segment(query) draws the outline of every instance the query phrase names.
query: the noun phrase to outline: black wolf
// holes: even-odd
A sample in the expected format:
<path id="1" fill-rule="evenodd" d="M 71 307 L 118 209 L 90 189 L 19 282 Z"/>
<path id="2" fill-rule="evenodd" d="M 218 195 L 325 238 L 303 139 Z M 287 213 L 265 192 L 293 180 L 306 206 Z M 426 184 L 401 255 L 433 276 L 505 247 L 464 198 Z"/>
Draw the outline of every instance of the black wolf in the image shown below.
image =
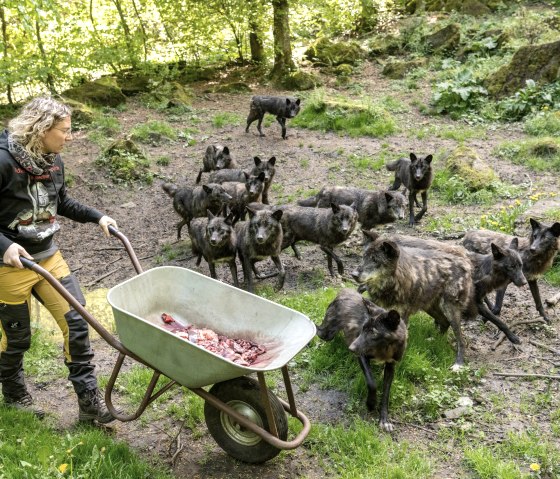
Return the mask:
<path id="1" fill-rule="evenodd" d="M 338 205 L 332 202 L 329 209 L 320 209 L 298 206 L 286 206 L 282 207 L 283 214 L 282 219 L 282 225 L 284 233 L 283 249 L 291 246 L 297 258 L 301 260 L 301 256 L 296 246 L 297 241 L 309 241 L 319 245 L 321 250 L 327 255 L 327 261 L 330 274 L 334 276 L 332 261 L 336 262 L 339 275 L 345 274 L 341 259 L 334 252 L 334 247 L 347 239 L 353 231 L 356 225 L 358 216 L 354 205 Z"/>
<path id="2" fill-rule="evenodd" d="M 464 342 L 461 329 L 461 318 L 475 318 L 476 312 L 474 305 L 474 288 L 472 278 L 472 265 L 468 259 L 448 252 L 400 246 L 396 243 L 371 231 L 364 231 L 366 242 L 362 262 L 352 274 L 353 278 L 360 284 L 359 291 L 367 290 L 371 299 L 382 307 L 396 309 L 407 324 L 410 315 L 421 309 L 433 317 L 441 332 L 445 333 L 451 325 L 455 335 L 457 346 L 456 359 L 452 369 L 459 369 L 464 364 Z"/>
<path id="3" fill-rule="evenodd" d="M 263 171 L 257 176 L 251 176 L 245 172 L 244 178 L 244 182 L 226 182 L 222 183 L 222 187 L 232 198 L 228 204 L 231 210 L 237 219 L 245 219 L 246 213 L 245 207 L 250 203 L 260 201 L 262 192 L 264 187 L 265 175 Z"/>
<path id="4" fill-rule="evenodd" d="M 265 204 L 269 204 L 268 193 L 273 179 L 275 175 L 275 168 L 276 158 L 274 155 L 265 162 L 258 157 L 256 155 L 254 158 L 254 166 L 249 174 L 257 176 L 262 172 L 266 173 L 265 174 L 265 183 L 262 195 L 262 202 Z"/>
<path id="5" fill-rule="evenodd" d="M 470 260 L 473 267 L 474 300 L 478 312 L 485 321 L 489 320 L 503 332 L 513 344 L 519 344 L 520 340 L 501 320 L 490 311 L 485 303 L 486 298 L 488 294 L 513 281 L 518 287 L 527 283 L 522 271 L 522 260 L 518 250 L 518 242 L 515 237 L 508 247 L 500 247 L 491 243 L 491 252 L 485 255 L 466 250 L 463 246 L 450 244 L 435 240 L 425 239 L 404 235 L 391 235 L 390 238 L 400 245 L 411 248 L 432 249 L 448 252 Z"/>
<path id="6" fill-rule="evenodd" d="M 192 218 L 206 216 L 208 209 L 214 214 L 218 214 L 227 203 L 231 200 L 231 196 L 226 192 L 221 185 L 215 184 L 211 184 L 193 187 L 179 187 L 170 183 L 163 183 L 162 188 L 173 200 L 173 206 L 175 210 L 183 219 L 177 225 L 177 238 L 181 239 L 181 229 L 186 223 L 188 226 Z"/>
<path id="7" fill-rule="evenodd" d="M 252 271 L 259 280 L 279 274 L 277 289 L 281 289 L 284 283 L 285 275 L 285 270 L 279 256 L 281 251 L 283 232 L 280 221 L 284 212 L 280 210 L 261 210 L 257 211 L 247 208 L 249 220 L 240 222 L 235 225 L 235 229 L 237 237 L 236 247 L 241 263 L 248 292 L 254 292 L 252 276 Z M 278 273 L 266 275 L 260 275 L 255 268 L 255 263 L 270 257 L 278 269 Z"/>
<path id="8" fill-rule="evenodd" d="M 207 147 L 203 161 L 203 168 L 200 170 L 196 180 L 197 185 L 199 183 L 203 172 L 208 172 L 216 170 L 231 168 L 236 168 L 237 166 L 231 155 L 228 147 L 216 144 L 217 145 L 210 145 Z"/>
<path id="9" fill-rule="evenodd" d="M 248 132 L 251 124 L 256 120 L 258 120 L 257 128 L 261 137 L 266 135 L 262 131 L 261 126 L 265 113 L 269 113 L 275 115 L 278 122 L 281 126 L 282 130 L 282 138 L 286 140 L 286 119 L 295 117 L 298 113 L 300 109 L 300 99 L 285 97 L 263 96 L 253 96 L 250 105 L 250 111 L 247 120 L 246 132 Z"/>
<path id="10" fill-rule="evenodd" d="M 406 324 L 402 321 L 398 312 L 394 310 L 387 311 L 379 307 L 351 288 L 343 288 L 328 307 L 322 324 L 317 328 L 317 334 L 321 339 L 328 341 L 332 340 L 338 331 L 342 331 L 347 345 L 351 351 L 357 355 L 360 366 L 364 374 L 368 391 L 366 404 L 369 411 L 375 410 L 377 399 L 377 384 L 370 368 L 370 360 L 384 364 L 383 391 L 379 420 L 379 424 L 382 429 L 388 432 L 393 431 L 393 425 L 389 422 L 388 415 L 389 394 L 394 375 L 395 364 L 402 359 L 406 348 L 408 334 Z"/>
<path id="11" fill-rule="evenodd" d="M 370 229 L 377 225 L 382 224 L 390 223 L 404 218 L 405 204 L 405 198 L 401 193 L 394 191 L 382 191 L 376 192 L 358 188 L 336 186 L 334 187 L 324 187 L 315 195 L 309 198 L 298 201 L 298 205 L 303 206 L 330 207 L 331 203 L 350 205 L 350 204 L 355 203 L 358 214 L 358 219 L 363 229 Z"/>
<path id="12" fill-rule="evenodd" d="M 197 255 L 197 267 L 201 262 L 203 256 L 209 266 L 211 277 L 215 279 L 217 278 L 215 266 L 218 263 L 228 263 L 234 285 L 238 286 L 237 268 L 236 261 L 236 236 L 233 224 L 235 214 L 231 213 L 226 217 L 216 216 L 209 210 L 207 212 L 207 218 L 194 218 L 190 223 L 188 228 L 191 241 L 191 245 L 193 254 Z"/>
<path id="13" fill-rule="evenodd" d="M 519 238 L 519 249 L 523 265 L 523 273 L 527 280 L 538 312 L 545 321 L 550 321 L 544 310 L 537 282 L 538 278 L 551 268 L 559 247 L 560 223 L 556 222 L 550 226 L 530 218 L 531 232 L 529 238 Z M 466 233 L 462 243 L 468 249 L 480 253 L 488 252 L 491 242 L 501 246 L 511 243 L 514 237 L 500 233 L 486 230 L 474 230 Z M 497 291 L 495 304 L 491 311 L 496 315 L 500 313 L 507 286 L 507 284 Z"/>
<path id="14" fill-rule="evenodd" d="M 428 155 L 424 158 L 418 157 L 413 153 L 410 153 L 410 159 L 402 158 L 394 162 L 388 163 L 385 167 L 390 171 L 395 171 L 395 180 L 389 190 L 398 190 L 402 183 L 408 191 L 409 205 L 409 225 L 413 226 L 415 222 L 420 220 L 427 211 L 427 191 L 431 185 L 433 176 L 431 167 L 432 155 Z M 421 192 L 422 202 L 422 208 L 416 216 L 414 214 L 414 205 L 419 206 L 416 195 Z"/>

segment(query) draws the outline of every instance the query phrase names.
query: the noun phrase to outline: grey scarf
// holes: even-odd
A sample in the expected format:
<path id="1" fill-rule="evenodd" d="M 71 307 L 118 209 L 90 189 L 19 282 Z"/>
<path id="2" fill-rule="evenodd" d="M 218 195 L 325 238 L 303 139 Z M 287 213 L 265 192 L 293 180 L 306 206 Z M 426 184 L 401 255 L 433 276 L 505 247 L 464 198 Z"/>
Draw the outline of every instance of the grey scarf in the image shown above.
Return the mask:
<path id="1" fill-rule="evenodd" d="M 56 154 L 52 153 L 45 155 L 32 155 L 19 143 L 15 141 L 11 135 L 8 135 L 8 147 L 9 151 L 22 168 L 23 168 L 28 172 L 34 175 L 41 175 L 53 165 L 56 158 Z"/>

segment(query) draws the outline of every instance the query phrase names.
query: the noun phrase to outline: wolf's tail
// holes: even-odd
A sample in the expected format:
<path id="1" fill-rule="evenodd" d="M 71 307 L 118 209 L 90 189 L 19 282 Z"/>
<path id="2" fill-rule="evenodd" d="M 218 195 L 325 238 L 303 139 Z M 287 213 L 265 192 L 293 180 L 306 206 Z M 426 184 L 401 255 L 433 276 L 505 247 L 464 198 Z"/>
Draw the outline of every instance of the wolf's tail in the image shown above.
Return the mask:
<path id="1" fill-rule="evenodd" d="M 317 327 L 317 336 L 323 340 L 328 341 L 332 340 L 336 334 L 338 330 L 332 327 L 336 322 L 336 312 L 337 308 L 336 306 L 336 302 L 332 302 L 328 307 L 326 311 L 324 319 L 321 325 Z M 327 327 L 331 324 L 331 328 Z"/>
<path id="2" fill-rule="evenodd" d="M 175 185 L 171 183 L 164 183 L 161 185 L 163 190 L 172 198 L 174 198 L 175 195 L 178 189 L 179 188 Z"/>
<path id="3" fill-rule="evenodd" d="M 392 171 L 396 171 L 397 168 L 400 162 L 400 159 L 393 162 L 390 162 L 385 165 L 387 170 Z"/>
<path id="4" fill-rule="evenodd" d="M 197 184 L 199 184 L 201 180 L 202 176 L 203 170 L 201 169 L 198 174 L 195 182 Z"/>
<path id="5" fill-rule="evenodd" d="M 317 195 L 315 195 L 308 198 L 302 200 L 298 200 L 297 203 L 300 206 L 308 206 L 312 207 L 317 206 L 318 202 L 318 198 Z"/>

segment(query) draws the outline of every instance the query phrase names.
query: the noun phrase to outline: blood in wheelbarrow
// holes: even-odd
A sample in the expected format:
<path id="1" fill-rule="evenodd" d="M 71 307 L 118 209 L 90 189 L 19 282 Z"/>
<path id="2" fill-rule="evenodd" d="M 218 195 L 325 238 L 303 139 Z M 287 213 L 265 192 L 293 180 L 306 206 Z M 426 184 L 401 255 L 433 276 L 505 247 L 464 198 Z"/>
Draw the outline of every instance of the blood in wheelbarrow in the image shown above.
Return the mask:
<path id="1" fill-rule="evenodd" d="M 183 326 L 170 315 L 166 313 L 162 313 L 161 318 L 164 324 L 163 327 L 183 339 L 198 345 L 235 363 L 244 366 L 249 366 L 255 363 L 258 357 L 266 352 L 266 348 L 246 339 L 232 338 L 219 334 L 208 328 L 197 328 L 192 325 Z"/>

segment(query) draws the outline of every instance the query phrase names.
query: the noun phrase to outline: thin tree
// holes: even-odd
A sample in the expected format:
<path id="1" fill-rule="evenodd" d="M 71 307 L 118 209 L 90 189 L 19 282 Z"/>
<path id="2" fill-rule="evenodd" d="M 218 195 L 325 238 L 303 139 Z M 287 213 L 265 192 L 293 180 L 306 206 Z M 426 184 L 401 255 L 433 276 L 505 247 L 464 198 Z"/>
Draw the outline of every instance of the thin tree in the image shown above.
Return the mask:
<path id="1" fill-rule="evenodd" d="M 265 58 L 263 35 L 263 29 L 261 24 L 262 8 L 262 2 L 259 0 L 249 0 L 249 18 L 248 22 L 249 32 L 249 43 L 251 55 L 251 62 L 258 64 L 263 62 Z"/>
<path id="2" fill-rule="evenodd" d="M 3 5 L 0 5 L 0 18 L 2 34 L 3 56 L 4 65 L 6 70 L 9 63 L 9 51 L 8 53 L 9 45 L 9 39 L 5 14 L 5 10 Z M 11 82 L 8 80 L 6 84 L 6 89 L 8 101 L 9 105 L 13 105 L 12 86 Z"/>
<path id="3" fill-rule="evenodd" d="M 292 58 L 289 23 L 289 4 L 288 0 L 272 0 L 273 12 L 273 26 L 274 48 L 274 65 L 270 76 L 279 80 L 284 77 L 291 71 L 295 70 L 295 65 Z"/>
<path id="4" fill-rule="evenodd" d="M 142 38 L 144 53 L 144 62 L 147 62 L 148 53 L 147 44 L 147 36 L 144 24 L 137 6 L 135 0 L 131 0 L 137 18 L 139 23 L 142 34 Z"/>
<path id="5" fill-rule="evenodd" d="M 93 31 L 93 36 L 101 48 L 103 48 L 104 44 L 97 30 L 97 29 L 93 13 L 93 0 L 90 0 L 89 5 L 89 15 L 90 21 L 92 25 Z M 114 72 L 118 72 L 118 69 L 113 62 L 109 61 L 107 61 L 108 65 L 111 67 Z"/>
<path id="6" fill-rule="evenodd" d="M 123 29 L 129 60 L 134 69 L 137 65 L 136 57 L 134 51 L 132 38 L 131 34 L 122 6 L 121 0 L 112 0 L 118 12 L 122 29 Z"/>
<path id="7" fill-rule="evenodd" d="M 54 80 L 52 73 L 47 55 L 45 50 L 44 45 L 41 34 L 41 27 L 38 15 L 36 11 L 35 26 L 35 33 L 40 56 L 45 68 L 46 74 L 45 82 L 47 87 L 52 94 L 57 94 L 55 87 Z"/>

